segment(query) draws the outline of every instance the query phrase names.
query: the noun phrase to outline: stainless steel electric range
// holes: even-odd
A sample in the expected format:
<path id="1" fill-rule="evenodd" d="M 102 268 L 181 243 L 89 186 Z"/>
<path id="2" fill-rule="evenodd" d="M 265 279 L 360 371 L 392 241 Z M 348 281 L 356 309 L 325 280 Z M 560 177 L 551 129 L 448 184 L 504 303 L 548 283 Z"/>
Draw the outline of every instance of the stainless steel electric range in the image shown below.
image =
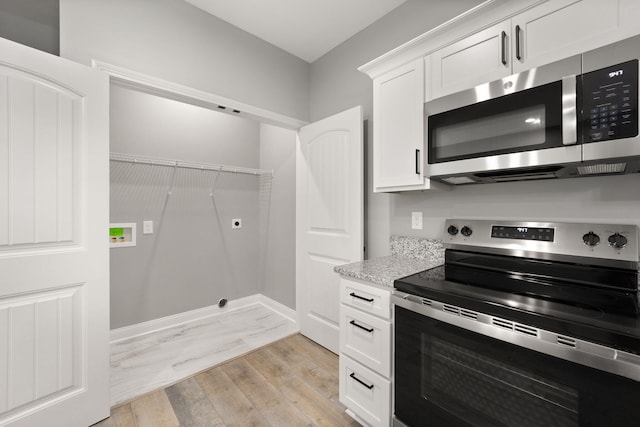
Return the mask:
<path id="1" fill-rule="evenodd" d="M 394 421 L 395 425 L 426 426 L 547 427 L 640 425 L 640 315 L 638 293 L 638 227 L 634 225 L 583 224 L 573 223 L 467 220 L 447 220 L 446 224 L 445 265 L 395 281 L 394 287 Z"/>

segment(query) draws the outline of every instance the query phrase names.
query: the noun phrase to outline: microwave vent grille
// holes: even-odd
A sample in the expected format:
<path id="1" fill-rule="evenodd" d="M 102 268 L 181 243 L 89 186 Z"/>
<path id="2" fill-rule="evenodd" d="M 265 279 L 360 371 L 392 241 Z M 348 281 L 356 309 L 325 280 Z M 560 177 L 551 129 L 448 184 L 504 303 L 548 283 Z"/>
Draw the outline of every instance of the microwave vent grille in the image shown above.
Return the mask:
<path id="1" fill-rule="evenodd" d="M 595 175 L 604 174 L 623 173 L 626 168 L 626 163 L 613 163 L 611 164 L 596 164 L 584 166 L 578 166 L 577 168 L 579 175 Z"/>

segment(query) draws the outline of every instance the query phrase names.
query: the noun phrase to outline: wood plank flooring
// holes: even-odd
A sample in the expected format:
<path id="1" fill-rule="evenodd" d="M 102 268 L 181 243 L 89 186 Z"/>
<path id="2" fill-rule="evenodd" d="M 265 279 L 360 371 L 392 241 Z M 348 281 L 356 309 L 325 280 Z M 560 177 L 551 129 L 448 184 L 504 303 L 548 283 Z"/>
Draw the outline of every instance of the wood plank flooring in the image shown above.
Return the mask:
<path id="1" fill-rule="evenodd" d="M 126 404 L 112 408 L 111 417 L 95 425 L 97 427 L 162 427 L 183 426 L 194 427 L 229 426 L 360 426 L 346 414 L 344 406 L 338 402 L 338 356 L 300 334 L 296 334 L 214 367 L 169 387 L 154 391 Z"/>
<path id="2" fill-rule="evenodd" d="M 111 343 L 111 406 L 117 406 L 141 395 L 167 386 L 207 369 L 295 333 L 297 329 L 295 322 L 259 303 L 246 305 L 193 321 L 131 338 L 117 341 Z"/>

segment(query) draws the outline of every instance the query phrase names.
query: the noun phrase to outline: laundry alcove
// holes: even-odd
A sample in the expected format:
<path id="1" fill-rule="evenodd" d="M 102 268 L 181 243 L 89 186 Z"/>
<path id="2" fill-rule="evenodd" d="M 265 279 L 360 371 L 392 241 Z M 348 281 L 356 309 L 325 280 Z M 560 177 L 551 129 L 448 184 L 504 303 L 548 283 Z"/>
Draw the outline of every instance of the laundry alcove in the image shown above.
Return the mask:
<path id="1" fill-rule="evenodd" d="M 112 248 L 111 253 L 111 330 L 121 328 L 214 305 L 222 298 L 232 300 L 262 293 L 284 305 L 294 308 L 295 236 L 295 132 L 265 124 L 232 112 L 222 112 L 165 98 L 112 82 L 110 110 L 111 172 L 110 221 L 114 223 L 135 222 L 138 226 L 136 247 Z M 153 221 L 153 234 L 143 234 L 143 221 Z M 232 228 L 232 219 L 241 218 L 241 228 Z"/>

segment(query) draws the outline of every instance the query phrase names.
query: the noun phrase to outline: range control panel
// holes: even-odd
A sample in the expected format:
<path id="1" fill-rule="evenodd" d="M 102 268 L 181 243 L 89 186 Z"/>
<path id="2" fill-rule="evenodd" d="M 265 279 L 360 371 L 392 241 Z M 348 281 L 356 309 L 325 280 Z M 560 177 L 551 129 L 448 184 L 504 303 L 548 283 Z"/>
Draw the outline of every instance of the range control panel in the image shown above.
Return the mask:
<path id="1" fill-rule="evenodd" d="M 545 254 L 551 254 L 595 258 L 628 262 L 637 269 L 639 260 L 639 230 L 637 225 L 548 222 L 544 222 L 460 219 L 449 219 L 445 221 L 444 242 L 446 248 L 456 248 L 465 250 L 482 251 L 498 250 L 502 253 L 537 258 L 547 258 Z"/>
<path id="2" fill-rule="evenodd" d="M 583 138 L 585 143 L 633 137 L 638 135 L 638 59 L 629 61 L 581 75 L 582 112 L 581 123 Z"/>

